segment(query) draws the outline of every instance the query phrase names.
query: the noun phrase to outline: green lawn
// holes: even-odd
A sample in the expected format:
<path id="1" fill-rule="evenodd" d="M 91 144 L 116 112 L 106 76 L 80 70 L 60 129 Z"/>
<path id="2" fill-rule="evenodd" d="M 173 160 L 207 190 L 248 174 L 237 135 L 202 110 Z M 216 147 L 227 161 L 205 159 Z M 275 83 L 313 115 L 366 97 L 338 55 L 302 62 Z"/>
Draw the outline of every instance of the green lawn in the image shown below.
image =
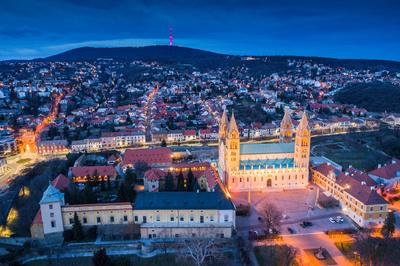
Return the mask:
<path id="1" fill-rule="evenodd" d="M 351 241 L 346 241 L 348 242 L 336 242 L 334 243 L 335 245 L 349 261 L 354 261 L 353 248 L 353 244 L 355 243 Z"/>
<path id="2" fill-rule="evenodd" d="M 254 249 L 255 255 L 260 266 L 268 265 L 269 266 L 275 266 L 286 265 L 286 253 L 284 250 L 288 247 L 285 245 L 276 245 L 274 246 L 256 246 Z M 300 265 L 295 261 L 289 265 L 294 266 Z"/>
<path id="3" fill-rule="evenodd" d="M 369 142 L 363 140 L 368 138 L 368 135 L 352 134 L 350 135 L 341 135 L 318 137 L 312 138 L 312 146 L 316 146 L 313 149 L 314 154 L 320 156 L 324 156 L 330 159 L 346 168 L 350 165 L 361 170 L 369 171 L 377 167 L 378 164 L 383 164 L 390 160 L 390 158 L 374 147 L 369 148 L 364 144 Z"/>

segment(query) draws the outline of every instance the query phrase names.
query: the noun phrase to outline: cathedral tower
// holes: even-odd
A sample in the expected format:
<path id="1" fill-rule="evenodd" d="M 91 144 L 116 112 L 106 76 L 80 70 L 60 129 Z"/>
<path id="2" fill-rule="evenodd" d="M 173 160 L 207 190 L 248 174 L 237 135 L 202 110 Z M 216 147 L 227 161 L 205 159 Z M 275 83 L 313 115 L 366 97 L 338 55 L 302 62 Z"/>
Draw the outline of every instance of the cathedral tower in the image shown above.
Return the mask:
<path id="1" fill-rule="evenodd" d="M 232 114 L 229 125 L 229 130 L 226 144 L 227 150 L 227 167 L 229 171 L 233 170 L 237 170 L 239 169 L 240 159 L 240 137 L 236 122 L 233 111 Z"/>
<path id="2" fill-rule="evenodd" d="M 219 141 L 225 141 L 226 137 L 227 137 L 228 129 L 228 121 L 226 111 L 225 109 L 224 111 L 219 124 Z"/>
<path id="3" fill-rule="evenodd" d="M 292 121 L 288 108 L 285 108 L 285 113 L 280 125 L 280 142 L 289 143 L 287 142 L 292 142 L 293 134 L 293 126 Z"/>
<path id="4" fill-rule="evenodd" d="M 305 110 L 298 126 L 296 130 L 295 143 L 295 147 L 294 162 L 297 167 L 307 168 L 307 170 L 309 166 L 310 148 L 310 142 L 311 138 L 310 129 L 308 123 L 307 115 Z"/>

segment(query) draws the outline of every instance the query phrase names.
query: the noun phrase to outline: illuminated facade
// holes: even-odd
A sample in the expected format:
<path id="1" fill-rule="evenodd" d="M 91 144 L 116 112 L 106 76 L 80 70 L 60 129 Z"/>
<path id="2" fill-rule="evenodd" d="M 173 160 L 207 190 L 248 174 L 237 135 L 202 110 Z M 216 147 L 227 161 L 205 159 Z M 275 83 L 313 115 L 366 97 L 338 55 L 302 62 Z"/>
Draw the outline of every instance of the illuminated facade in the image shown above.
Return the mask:
<path id="1" fill-rule="evenodd" d="M 17 139 L 18 151 L 21 153 L 37 153 L 36 136 L 34 132 L 34 131 L 27 129 L 21 129 L 19 133 L 19 135 Z"/>
<path id="2" fill-rule="evenodd" d="M 305 112 L 295 132 L 296 134 L 294 141 L 292 136 L 293 130 L 290 114 L 286 110 L 280 133 L 281 135 L 279 143 L 261 143 L 241 144 L 239 131 L 233 113 L 228 126 L 228 121 L 225 111 L 220 121 L 219 140 L 219 155 L 218 168 L 221 178 L 229 190 L 233 192 L 250 191 L 264 191 L 303 188 L 308 184 L 310 148 L 310 131 L 307 116 Z"/>

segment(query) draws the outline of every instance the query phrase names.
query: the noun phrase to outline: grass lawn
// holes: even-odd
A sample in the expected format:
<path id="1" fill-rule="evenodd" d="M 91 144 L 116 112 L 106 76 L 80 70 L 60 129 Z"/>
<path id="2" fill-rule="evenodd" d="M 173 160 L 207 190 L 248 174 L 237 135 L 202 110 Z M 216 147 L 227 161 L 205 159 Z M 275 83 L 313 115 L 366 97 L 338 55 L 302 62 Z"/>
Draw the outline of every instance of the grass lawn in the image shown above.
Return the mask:
<path id="1" fill-rule="evenodd" d="M 25 159 L 21 159 L 16 162 L 19 164 L 25 164 L 31 161 L 31 159 L 29 158 L 23 158 Z"/>
<path id="2" fill-rule="evenodd" d="M 268 265 L 269 266 L 276 266 L 285 265 L 284 257 L 285 255 L 281 248 L 283 248 L 287 247 L 283 245 L 276 245 L 274 246 L 256 246 L 254 249 L 255 255 L 260 266 Z M 291 265 L 291 266 L 295 266 L 299 265 L 295 260 Z"/>
<path id="3" fill-rule="evenodd" d="M 354 261 L 353 248 L 353 244 L 355 244 L 351 241 L 347 241 L 345 242 L 336 242 L 334 243 L 335 245 L 349 261 L 352 262 Z"/>
<path id="4" fill-rule="evenodd" d="M 383 164 L 391 159 L 380 151 L 374 148 L 369 148 L 361 141 L 357 141 L 363 139 L 363 136 L 341 135 L 330 136 L 316 137 L 312 139 L 312 146 L 314 146 L 313 151 L 315 155 L 324 156 L 345 167 L 346 168 L 350 165 L 361 170 L 368 171 L 376 168 L 378 164 Z"/>
<path id="5" fill-rule="evenodd" d="M 135 255 L 119 256 L 111 256 L 113 262 L 117 265 L 128 265 L 124 262 L 129 262 L 128 266 L 129 265 L 142 266 L 152 266 L 150 265 L 167 266 L 171 265 L 178 266 L 183 266 L 186 264 L 176 262 L 174 255 L 169 254 L 165 256 L 161 255 L 150 258 L 142 258 Z M 40 260 L 29 263 L 25 265 L 32 266 L 44 266 L 51 265 L 64 266 L 93 265 L 92 261 L 92 257 L 80 257 L 78 258 L 74 258 L 52 259 L 51 261 L 47 260 Z"/>
<path id="6" fill-rule="evenodd" d="M 312 263 L 312 265 L 337 265 L 337 264 L 326 249 L 323 249 L 323 254 L 325 255 L 326 259 L 322 260 L 320 260 L 315 257 L 315 253 L 319 251 L 319 249 L 306 249 L 305 252 L 308 256 Z"/>

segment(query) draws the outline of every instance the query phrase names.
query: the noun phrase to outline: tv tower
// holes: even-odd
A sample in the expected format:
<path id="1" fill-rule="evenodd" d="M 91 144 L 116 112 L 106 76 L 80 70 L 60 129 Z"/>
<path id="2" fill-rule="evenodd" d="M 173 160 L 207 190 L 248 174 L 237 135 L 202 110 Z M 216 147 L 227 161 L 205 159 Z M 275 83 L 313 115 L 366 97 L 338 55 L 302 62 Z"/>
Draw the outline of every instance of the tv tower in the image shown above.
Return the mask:
<path id="1" fill-rule="evenodd" d="M 170 24 L 169 31 L 170 31 L 169 36 L 169 46 L 173 46 L 173 36 L 172 31 L 172 27 Z"/>

